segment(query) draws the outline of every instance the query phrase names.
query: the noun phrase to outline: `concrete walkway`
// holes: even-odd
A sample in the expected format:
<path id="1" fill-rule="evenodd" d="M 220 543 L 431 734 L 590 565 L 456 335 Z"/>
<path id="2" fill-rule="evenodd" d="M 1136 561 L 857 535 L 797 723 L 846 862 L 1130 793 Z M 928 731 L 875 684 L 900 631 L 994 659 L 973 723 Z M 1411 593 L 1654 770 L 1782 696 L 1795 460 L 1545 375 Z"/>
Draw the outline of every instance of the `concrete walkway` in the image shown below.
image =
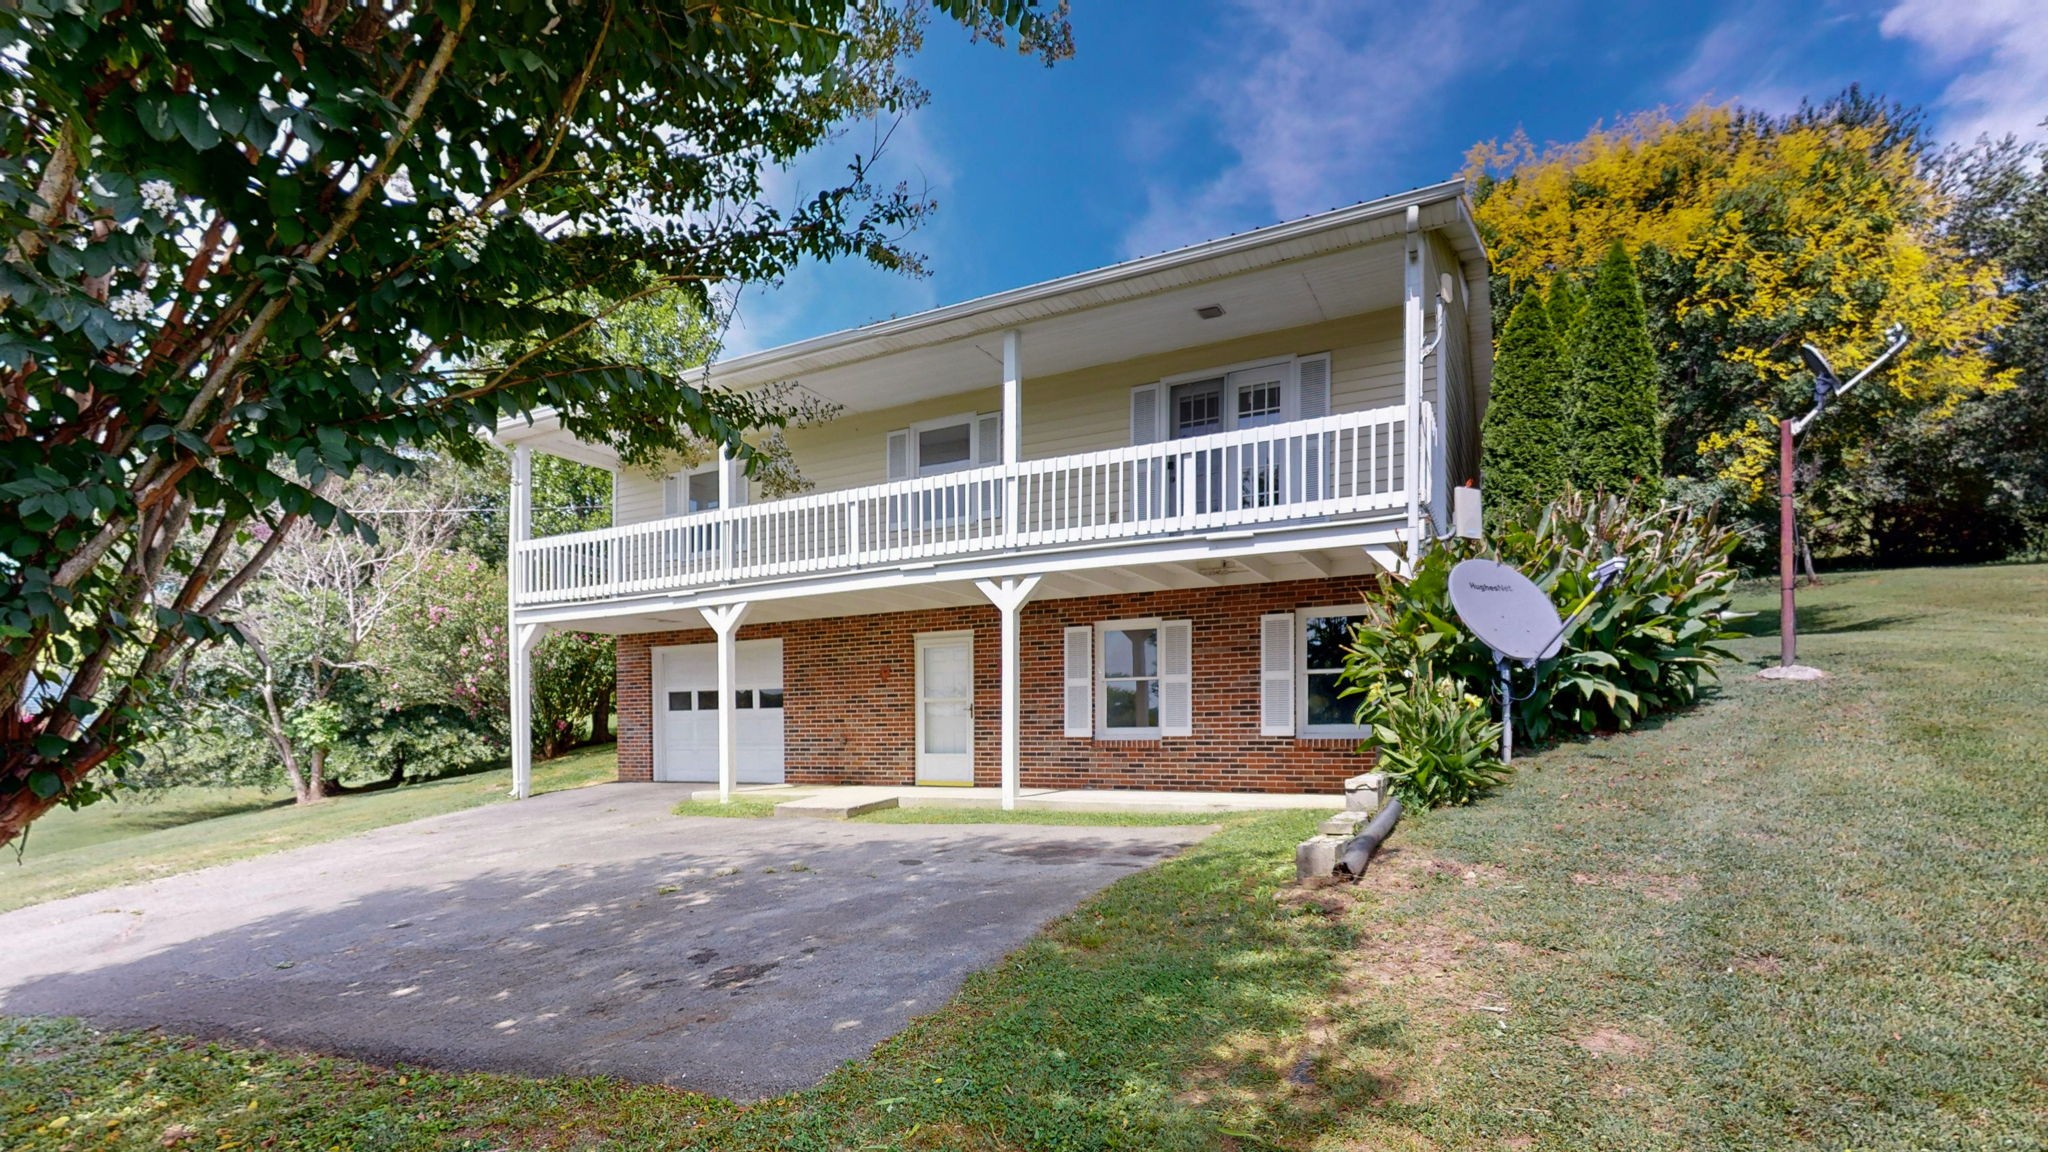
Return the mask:
<path id="1" fill-rule="evenodd" d="M 603 1073 L 750 1100 L 808 1086 L 951 997 L 969 972 L 992 964 L 1088 895 L 1208 834 L 1207 827 L 1100 828 L 982 825 L 903 826 L 677 817 L 670 812 L 685 790 L 657 784 L 608 784 L 456 813 L 142 884 L 31 906 L 0 916 L 0 1013 L 81 1016 L 106 1027 L 148 1027 L 241 1041 L 266 1041 L 371 1060 L 540 1074 Z"/>
<path id="2" fill-rule="evenodd" d="M 1130 813 L 1217 813 L 1295 809 L 1327 810 L 1344 809 L 1346 801 L 1342 794 L 1205 792 L 1083 789 L 1024 789 L 1019 793 L 1018 808 L 1052 811 Z M 841 818 L 896 807 L 1001 807 L 1001 789 L 991 787 L 746 785 L 735 789 L 735 796 L 775 803 L 777 815 Z M 692 800 L 717 801 L 718 789 L 701 787 L 689 793 Z"/>

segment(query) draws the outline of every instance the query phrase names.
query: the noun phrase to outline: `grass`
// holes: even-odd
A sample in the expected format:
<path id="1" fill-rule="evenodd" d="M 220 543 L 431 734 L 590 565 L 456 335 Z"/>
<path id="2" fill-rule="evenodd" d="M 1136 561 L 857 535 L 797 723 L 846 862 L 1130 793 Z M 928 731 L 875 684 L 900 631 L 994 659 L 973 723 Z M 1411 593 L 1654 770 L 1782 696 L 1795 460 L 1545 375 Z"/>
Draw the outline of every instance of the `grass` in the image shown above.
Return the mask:
<path id="1" fill-rule="evenodd" d="M 1707 706 L 1621 738 L 1567 745 L 1523 760 L 1514 785 L 1478 806 L 1408 820 L 1359 887 L 1293 890 L 1290 850 L 1315 813 L 1242 816 L 1179 857 L 1120 882 L 963 987 L 958 997 L 812 1090 L 747 1107 L 610 1080 L 449 1074 L 91 1029 L 67 1021 L 0 1022 L 0 1147 L 158 1149 L 167 1132 L 201 1148 L 1202 1149 L 2048 1148 L 2048 867 L 2048 765 L 2040 683 L 2048 672 L 2048 567 L 1855 575 L 1802 594 L 1803 659 L 1835 673 L 1822 684 L 1766 684 L 1736 666 Z M 1762 634 L 1742 646 L 1760 664 L 1776 645 Z"/>
<path id="2" fill-rule="evenodd" d="M 688 800 L 678 803 L 672 810 L 674 815 L 686 817 L 715 817 L 753 819 L 773 817 L 778 800 L 762 799 L 742 794 L 733 796 L 726 804 L 715 800 Z"/>
<path id="3" fill-rule="evenodd" d="M 31 827 L 18 867 L 9 859 L 5 886 L 0 886 L 0 911 L 238 860 L 506 799 L 511 785 L 507 768 L 431 780 L 388 790 L 334 797 L 315 805 L 296 806 L 288 795 L 254 789 L 174 789 L 154 798 L 135 794 L 72 811 L 58 809 Z M 604 745 L 534 765 L 533 784 L 537 792 L 555 791 L 613 779 L 616 771 L 613 748 Z"/>

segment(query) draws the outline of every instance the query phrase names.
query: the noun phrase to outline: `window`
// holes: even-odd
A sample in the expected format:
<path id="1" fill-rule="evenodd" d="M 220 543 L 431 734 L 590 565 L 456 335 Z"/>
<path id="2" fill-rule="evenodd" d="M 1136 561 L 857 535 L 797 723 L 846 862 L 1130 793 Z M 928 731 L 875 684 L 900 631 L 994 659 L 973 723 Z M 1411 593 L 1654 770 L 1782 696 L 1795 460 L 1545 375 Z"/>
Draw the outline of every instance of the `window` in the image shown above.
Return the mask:
<path id="1" fill-rule="evenodd" d="M 668 691 L 667 696 L 667 706 L 669 711 L 691 711 L 692 694 L 687 691 Z"/>
<path id="2" fill-rule="evenodd" d="M 1183 439 L 1223 431 L 1222 404 L 1223 380 L 1213 379 L 1175 385 L 1171 391 L 1172 415 L 1172 439 Z"/>
<path id="3" fill-rule="evenodd" d="M 713 510 L 719 507 L 720 488 L 717 463 L 713 463 L 690 471 L 676 473 L 664 481 L 664 514 L 670 516 L 684 515 Z"/>
<path id="4" fill-rule="evenodd" d="M 1107 623 L 1100 626 L 1101 730 L 1105 736 L 1147 737 L 1159 735 L 1160 677 L 1159 654 L 1160 641 L 1157 621 Z"/>
<path id="5" fill-rule="evenodd" d="M 1237 393 L 1237 427 L 1252 427 L 1277 422 L 1282 416 L 1282 382 L 1277 379 L 1246 383 Z"/>
<path id="6" fill-rule="evenodd" d="M 1359 698 L 1342 696 L 1341 671 L 1353 631 L 1364 619 L 1362 608 L 1305 609 L 1297 614 L 1300 645 L 1298 670 L 1301 702 L 1300 731 L 1303 736 L 1364 736 L 1369 728 L 1355 721 Z"/>
<path id="7" fill-rule="evenodd" d="M 918 476 L 947 473 L 971 466 L 972 456 L 972 420 L 919 430 L 917 434 Z"/>
<path id="8" fill-rule="evenodd" d="M 1002 452 L 1000 413 L 971 413 L 925 421 L 886 434 L 885 478 L 892 481 L 940 475 L 998 463 Z"/>

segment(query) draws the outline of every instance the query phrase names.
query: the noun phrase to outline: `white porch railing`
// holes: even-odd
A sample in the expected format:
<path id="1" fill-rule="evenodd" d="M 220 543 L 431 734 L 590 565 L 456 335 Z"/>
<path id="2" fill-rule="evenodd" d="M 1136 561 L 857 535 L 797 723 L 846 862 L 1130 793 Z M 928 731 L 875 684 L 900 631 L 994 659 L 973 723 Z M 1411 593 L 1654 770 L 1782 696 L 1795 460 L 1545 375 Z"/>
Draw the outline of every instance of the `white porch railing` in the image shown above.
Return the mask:
<path id="1" fill-rule="evenodd" d="M 1410 461 L 1403 409 L 1394 407 L 1160 443 L 987 467 L 913 480 L 810 495 L 520 543 L 512 559 L 512 593 L 519 605 L 575 601 L 894 565 L 907 562 L 1155 537 L 1375 511 L 1405 510 L 1410 475 L 1428 485 L 1429 460 Z M 1426 452 L 1434 445 L 1433 420 L 1425 411 L 1417 451 Z"/>

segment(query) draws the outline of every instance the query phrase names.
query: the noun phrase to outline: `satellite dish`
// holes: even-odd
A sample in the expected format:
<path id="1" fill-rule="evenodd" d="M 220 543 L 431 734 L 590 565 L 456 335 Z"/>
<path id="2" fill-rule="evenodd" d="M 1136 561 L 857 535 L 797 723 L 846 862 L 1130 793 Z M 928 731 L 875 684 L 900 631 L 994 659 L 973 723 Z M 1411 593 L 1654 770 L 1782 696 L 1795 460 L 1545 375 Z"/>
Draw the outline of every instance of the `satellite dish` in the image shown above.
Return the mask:
<path id="1" fill-rule="evenodd" d="M 1450 596 L 1460 619 L 1478 638 L 1506 659 L 1529 663 L 1555 656 L 1562 646 L 1563 623 L 1552 601 L 1532 580 L 1513 568 L 1490 559 L 1468 559 L 1455 566 L 1450 575 Z"/>

